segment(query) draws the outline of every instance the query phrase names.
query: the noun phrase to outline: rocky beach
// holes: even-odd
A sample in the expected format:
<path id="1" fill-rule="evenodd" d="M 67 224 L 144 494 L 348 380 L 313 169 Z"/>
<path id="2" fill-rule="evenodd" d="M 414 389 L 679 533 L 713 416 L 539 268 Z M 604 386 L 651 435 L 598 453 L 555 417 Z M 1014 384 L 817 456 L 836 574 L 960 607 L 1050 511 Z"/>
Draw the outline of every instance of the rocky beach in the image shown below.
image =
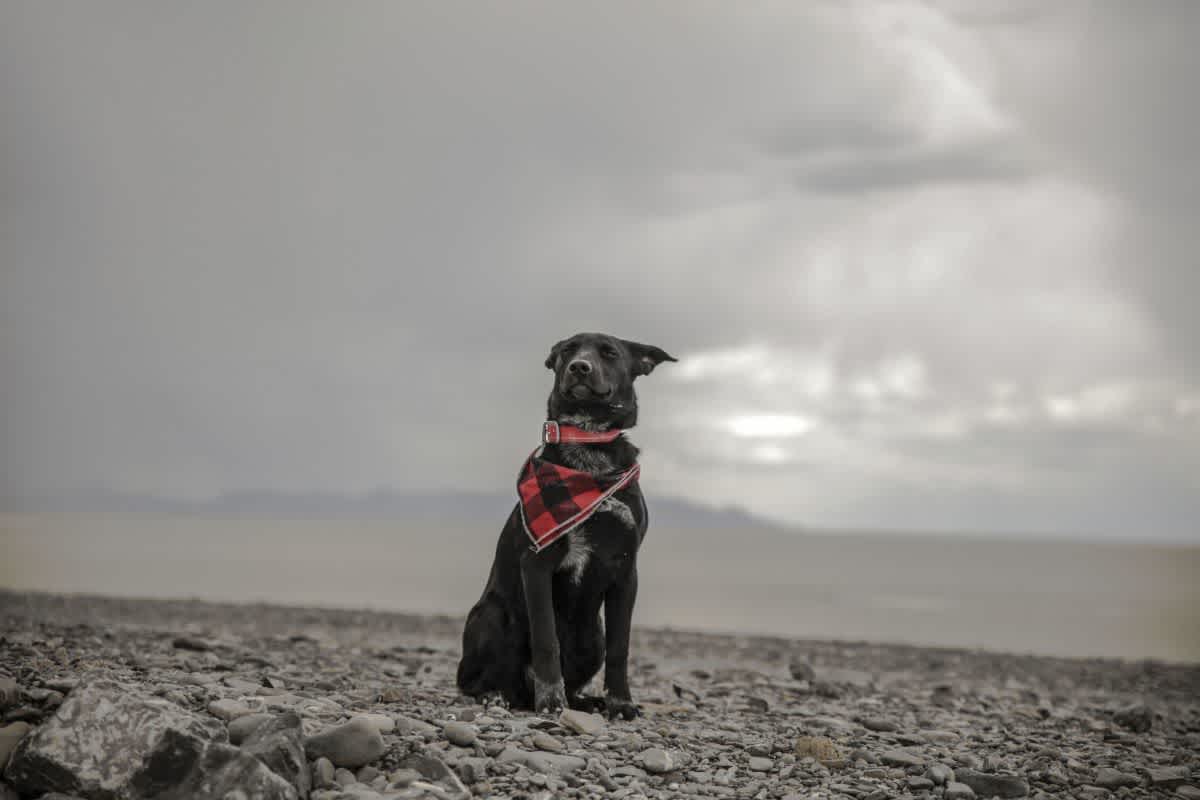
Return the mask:
<path id="1" fill-rule="evenodd" d="M 1200 798 L 1200 667 L 1152 662 L 1057 658 L 908 646 L 691 633 L 659 629 L 635 629 L 630 676 L 643 716 L 628 723 L 571 711 L 555 718 L 477 705 L 457 694 L 453 680 L 461 628 L 460 618 L 274 606 L 0 592 L 0 798 L 354 798 L 782 798 L 1161 797 Z"/>

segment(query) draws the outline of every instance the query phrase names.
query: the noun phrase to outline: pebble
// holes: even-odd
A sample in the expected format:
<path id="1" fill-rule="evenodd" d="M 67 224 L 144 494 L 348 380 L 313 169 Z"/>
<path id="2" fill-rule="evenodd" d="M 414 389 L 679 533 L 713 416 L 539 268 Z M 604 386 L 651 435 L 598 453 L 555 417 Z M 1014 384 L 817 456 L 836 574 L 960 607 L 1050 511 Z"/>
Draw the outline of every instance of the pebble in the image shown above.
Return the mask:
<path id="1" fill-rule="evenodd" d="M 252 713 L 232 719 L 227 726 L 229 740 L 231 744 L 239 745 L 261 724 L 271 719 L 273 715 L 264 713 Z"/>
<path id="2" fill-rule="evenodd" d="M 935 785 L 943 785 L 955 780 L 955 773 L 951 768 L 943 764 L 933 764 L 928 768 L 927 773 L 928 777 L 932 780 Z"/>
<path id="3" fill-rule="evenodd" d="M 870 731 L 881 732 L 894 732 L 898 729 L 898 725 L 894 722 L 888 719 L 876 717 L 869 717 L 861 719 L 861 724 Z"/>
<path id="4" fill-rule="evenodd" d="M 379 713 L 365 713 L 356 715 L 365 720 L 373 726 L 382 734 L 389 734 L 396 730 L 396 721 L 391 715 Z"/>
<path id="5" fill-rule="evenodd" d="M 917 754 L 904 750 L 890 750 L 882 753 L 879 756 L 881 763 L 891 766 L 910 767 L 919 767 L 924 765 L 925 761 L 923 757 Z"/>
<path id="6" fill-rule="evenodd" d="M 1105 767 L 1098 770 L 1094 781 L 1094 785 L 1108 789 L 1114 789 L 1126 786 L 1137 786 L 1141 784 L 1141 780 L 1136 776 L 1121 772 L 1115 769 Z"/>
<path id="7" fill-rule="evenodd" d="M 1186 782 L 1190 776 L 1190 770 L 1185 766 L 1171 767 L 1151 768 L 1145 771 L 1152 787 L 1160 789 L 1171 789 L 1176 788 Z"/>
<path id="8" fill-rule="evenodd" d="M 342 725 L 327 729 L 307 739 L 305 748 L 309 758 L 326 757 L 336 766 L 341 767 L 357 768 L 377 759 L 385 752 L 386 746 L 380 733 L 369 721 L 357 717 Z"/>
<path id="9" fill-rule="evenodd" d="M 640 755 L 641 762 L 646 771 L 653 774 L 661 774 L 669 772 L 674 769 L 673 761 L 670 755 L 664 750 L 660 748 L 650 748 L 643 751 Z"/>
<path id="10" fill-rule="evenodd" d="M 565 752 L 565 746 L 559 739 L 544 733 L 539 732 L 532 737 L 532 742 L 533 746 L 540 750 L 553 753 L 560 753 Z"/>
<path id="11" fill-rule="evenodd" d="M 820 737 L 802 736 L 797 739 L 795 746 L 795 753 L 799 758 L 811 757 L 821 764 L 828 764 L 842 761 L 843 757 L 837 746 L 828 737 Z"/>
<path id="12" fill-rule="evenodd" d="M 438 729 L 431 724 L 420 720 L 402 716 L 396 716 L 394 720 L 396 730 L 401 733 L 433 736 L 438 733 Z"/>
<path id="13" fill-rule="evenodd" d="M 1028 785 L 1026 781 L 1016 776 L 985 773 L 967 769 L 958 769 L 956 773 L 956 780 L 971 787 L 977 794 L 985 797 L 1016 798 L 1028 796 Z"/>
<path id="14" fill-rule="evenodd" d="M 246 705 L 239 701 L 230 699 L 221 699 L 212 701 L 208 704 L 207 708 L 210 714 L 228 722 L 253 713 L 253 710 Z"/>
<path id="15" fill-rule="evenodd" d="M 0 675 L 0 712 L 17 705 L 20 700 L 20 688 L 14 679 L 6 675 Z"/>
<path id="16" fill-rule="evenodd" d="M 605 728 L 606 722 L 604 718 L 598 715 L 573 709 L 569 709 L 562 712 L 559 718 L 560 723 L 569 729 L 581 735 L 595 735 Z"/>
<path id="17" fill-rule="evenodd" d="M 313 763 L 312 772 L 312 780 L 314 787 L 320 789 L 333 787 L 335 780 L 335 767 L 326 757 L 320 757 Z"/>
<path id="18" fill-rule="evenodd" d="M 1200 800 L 1200 788 L 1190 785 L 1181 785 L 1175 791 L 1175 795 L 1186 800 Z"/>
<path id="19" fill-rule="evenodd" d="M 969 786 L 959 782 L 951 781 L 946 786 L 943 796 L 944 800 L 968 800 L 976 797 L 974 790 Z"/>
<path id="20" fill-rule="evenodd" d="M 1154 719 L 1153 711 L 1145 704 L 1138 703 L 1126 707 L 1116 712 L 1113 718 L 1117 724 L 1136 733 L 1144 733 L 1149 731 L 1153 725 Z"/>
<path id="21" fill-rule="evenodd" d="M 751 771 L 758 772 L 768 772 L 772 770 L 774 766 L 772 759 L 763 757 L 751 757 L 748 762 L 748 766 Z"/>
<path id="22" fill-rule="evenodd" d="M 473 726 L 467 723 L 459 721 L 451 721 L 444 726 L 443 732 L 447 740 L 453 744 L 462 747 L 468 747 L 475 743 L 477 739 L 477 731 Z"/>
<path id="23" fill-rule="evenodd" d="M 27 722 L 18 721 L 7 725 L 0 727 L 0 772 L 2 772 L 8 761 L 10 755 L 20 741 L 32 727 Z"/>
<path id="24" fill-rule="evenodd" d="M 908 789 L 912 791 L 919 791 L 932 789 L 934 785 L 934 781 L 925 777 L 915 776 L 907 777 L 906 784 Z"/>

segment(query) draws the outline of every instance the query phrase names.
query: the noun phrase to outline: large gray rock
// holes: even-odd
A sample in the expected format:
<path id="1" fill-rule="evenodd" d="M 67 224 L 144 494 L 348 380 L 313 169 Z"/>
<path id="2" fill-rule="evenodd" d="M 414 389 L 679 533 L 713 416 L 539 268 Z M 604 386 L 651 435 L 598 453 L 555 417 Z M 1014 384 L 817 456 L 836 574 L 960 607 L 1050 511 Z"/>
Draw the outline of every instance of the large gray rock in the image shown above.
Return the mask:
<path id="1" fill-rule="evenodd" d="M 131 798 L 134 782 L 163 787 L 191 770 L 210 742 L 225 740 L 224 726 L 214 719 L 193 714 L 170 702 L 101 678 L 81 681 L 49 719 L 22 740 L 13 754 L 4 777 L 22 794 L 58 792 L 96 798 Z"/>
<path id="2" fill-rule="evenodd" d="M 156 800 L 232 800 L 236 798 L 259 800 L 300 800 L 296 789 L 287 781 L 270 770 L 263 762 L 241 749 L 225 744 L 210 744 L 192 770 L 166 787 L 150 785 L 144 781 L 136 781 L 134 797 Z"/>
<path id="3" fill-rule="evenodd" d="M 258 725 L 242 743 L 242 749 L 260 760 L 273 772 L 281 777 L 294 787 L 299 796 L 306 797 L 310 788 L 310 773 L 306 759 L 300 717 L 292 712 L 286 712 Z"/>

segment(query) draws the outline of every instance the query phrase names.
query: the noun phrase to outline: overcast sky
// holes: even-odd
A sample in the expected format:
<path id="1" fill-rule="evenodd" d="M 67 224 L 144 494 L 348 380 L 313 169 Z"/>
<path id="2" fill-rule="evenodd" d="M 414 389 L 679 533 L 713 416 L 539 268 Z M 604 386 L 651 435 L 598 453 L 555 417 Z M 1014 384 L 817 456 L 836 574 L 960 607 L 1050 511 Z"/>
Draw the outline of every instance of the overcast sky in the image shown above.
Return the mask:
<path id="1" fill-rule="evenodd" d="M 1189 2 L 592 3 L 37 3 L 0 3 L 0 497 L 106 489 L 196 498 L 226 490 L 507 489 L 536 437 L 552 375 L 541 364 L 554 340 L 592 329 L 657 344 L 681 359 L 639 380 L 645 488 L 807 525 L 1200 539 L 1200 111 L 1198 107 L 1200 4 Z"/>

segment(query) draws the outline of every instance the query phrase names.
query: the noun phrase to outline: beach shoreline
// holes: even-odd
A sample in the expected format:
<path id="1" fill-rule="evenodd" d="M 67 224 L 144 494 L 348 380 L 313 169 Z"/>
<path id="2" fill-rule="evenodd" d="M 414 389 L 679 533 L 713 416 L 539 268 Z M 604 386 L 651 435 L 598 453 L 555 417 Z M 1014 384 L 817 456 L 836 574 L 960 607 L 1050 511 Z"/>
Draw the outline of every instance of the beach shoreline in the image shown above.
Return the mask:
<path id="1" fill-rule="evenodd" d="M 184 713 L 231 726 L 241 712 L 297 713 L 300 735 L 311 738 L 364 714 L 388 720 L 383 752 L 363 768 L 338 773 L 347 784 L 321 788 L 314 758 L 302 767 L 311 773 L 304 790 L 313 798 L 368 797 L 478 796 L 483 797 L 851 797 L 950 796 L 948 773 L 961 785 L 1027 796 L 1169 796 L 1195 784 L 1200 728 L 1200 666 L 1090 658 L 1062 658 L 945 648 L 714 634 L 654 628 L 635 628 L 630 679 L 644 715 L 634 722 L 606 722 L 589 735 L 527 712 L 488 712 L 458 695 L 452 678 L 459 651 L 460 616 L 0 591 L 0 669 L 18 685 L 22 699 L 4 712 L 6 725 L 24 722 L 30 742 L 89 681 L 115 681 L 136 696 L 164 698 Z M 31 798 L 29 770 L 21 771 L 19 750 L 4 777 Z M 470 729 L 467 747 L 448 741 L 451 721 Z M 829 746 L 825 758 L 811 749 Z"/>

